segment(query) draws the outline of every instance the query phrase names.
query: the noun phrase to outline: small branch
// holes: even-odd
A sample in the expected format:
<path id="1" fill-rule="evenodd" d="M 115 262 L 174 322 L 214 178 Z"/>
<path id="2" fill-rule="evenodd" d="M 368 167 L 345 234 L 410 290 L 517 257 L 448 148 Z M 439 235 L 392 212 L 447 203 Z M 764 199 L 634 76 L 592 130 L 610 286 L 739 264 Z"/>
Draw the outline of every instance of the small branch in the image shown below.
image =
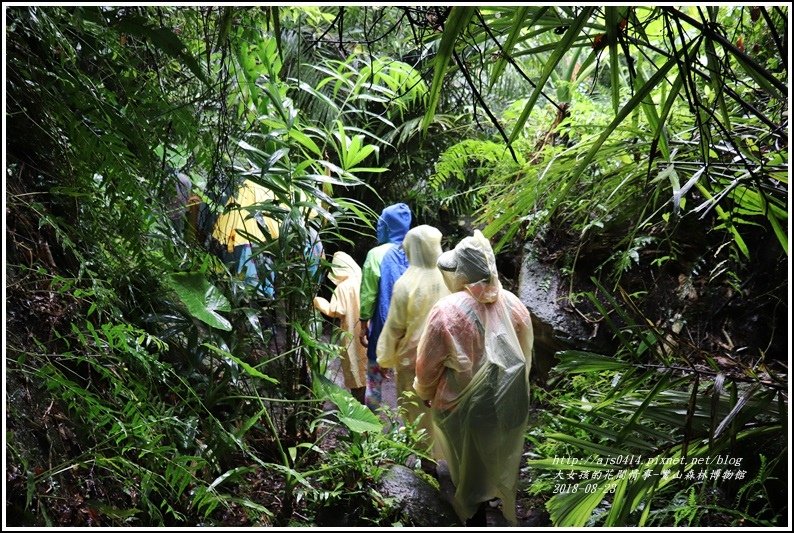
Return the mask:
<path id="1" fill-rule="evenodd" d="M 321 42 L 324 38 L 336 24 L 342 15 L 345 8 L 342 7 L 335 18 L 328 27 L 318 39 L 312 41 L 312 44 Z M 311 46 L 304 50 L 304 54 L 310 50 Z M 340 38 L 341 40 L 341 33 Z"/>
<path id="2" fill-rule="evenodd" d="M 388 29 L 380 36 L 372 39 L 367 38 L 364 44 L 371 45 L 383 39 L 395 31 L 405 17 L 407 13 L 403 12 L 399 19 Z M 385 16 L 381 15 L 378 19 L 374 20 L 371 27 L 374 28 L 376 24 Z"/>
<path id="3" fill-rule="evenodd" d="M 518 162 L 517 156 L 514 151 L 512 146 L 506 134 L 496 118 L 490 110 L 479 92 L 476 88 L 465 66 L 456 52 L 453 51 L 454 58 L 475 96 L 492 122 L 499 132 L 512 156 L 514 161 Z"/>
<path id="4" fill-rule="evenodd" d="M 765 7 L 761 6 L 760 11 L 762 15 L 767 23 L 769 29 L 777 48 L 779 53 L 782 60 L 782 64 L 788 69 L 787 56 L 785 49 L 782 43 L 775 27 L 772 20 Z"/>
<path id="5" fill-rule="evenodd" d="M 477 10 L 477 14 L 485 30 L 496 45 L 502 55 L 516 70 L 521 77 L 531 85 L 533 89 L 536 89 L 537 87 L 533 80 L 524 72 L 511 55 L 506 53 L 504 49 L 493 34 L 481 14 L 479 10 Z M 559 111 L 561 112 L 562 110 L 561 106 L 544 93 L 541 89 L 540 94 Z"/>
<path id="6" fill-rule="evenodd" d="M 339 22 L 339 33 L 338 46 L 342 56 L 346 56 L 347 54 L 343 45 L 343 40 L 342 40 L 344 33 L 344 17 L 345 7 L 341 7 L 340 9 L 339 16 L 336 18 Z"/>
<path id="7" fill-rule="evenodd" d="M 788 87 L 774 76 L 766 69 L 749 56 L 740 50 L 732 43 L 720 34 L 714 31 L 708 26 L 701 23 L 677 9 L 670 7 L 664 7 L 663 9 L 674 17 L 678 21 L 684 21 L 703 33 L 705 35 L 720 43 L 725 48 L 738 57 L 778 89 L 784 95 L 788 93 Z"/>

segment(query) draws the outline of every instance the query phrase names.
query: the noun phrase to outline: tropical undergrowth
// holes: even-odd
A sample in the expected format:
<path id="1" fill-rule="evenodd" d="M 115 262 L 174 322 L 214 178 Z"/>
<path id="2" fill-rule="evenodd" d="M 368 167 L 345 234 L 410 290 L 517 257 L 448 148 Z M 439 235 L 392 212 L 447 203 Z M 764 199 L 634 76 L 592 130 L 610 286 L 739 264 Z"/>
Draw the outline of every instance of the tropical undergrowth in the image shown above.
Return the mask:
<path id="1" fill-rule="evenodd" d="M 492 126 L 446 150 L 437 160 L 431 183 L 443 203 L 467 201 L 501 254 L 525 256 L 555 266 L 569 284 L 563 304 L 592 327 L 599 354 L 579 350 L 558 353 L 557 373 L 537 397 L 549 415 L 529 436 L 535 456 L 528 468 L 538 476 L 530 490 L 545 499 L 553 524 L 569 526 L 598 525 L 780 525 L 785 519 L 785 504 L 778 497 L 787 464 L 787 349 L 788 175 L 786 72 L 781 36 L 787 33 L 785 8 L 523 7 L 505 19 L 502 8 L 453 7 L 448 14 L 436 61 L 446 65 L 435 72 L 426 120 L 445 105 L 442 86 L 467 83 L 473 95 L 489 95 L 485 116 Z M 502 88 L 523 86 L 525 98 L 510 98 Z M 618 466 L 620 458 L 641 457 L 639 464 Z M 718 459 L 736 461 L 727 468 L 712 463 Z"/>
<path id="2" fill-rule="evenodd" d="M 325 339 L 311 303 L 329 263 L 307 255 L 307 243 L 318 234 L 328 250 L 366 244 L 380 202 L 407 199 L 421 222 L 438 223 L 451 240 L 480 225 L 502 253 L 517 256 L 526 242 L 567 276 L 569 305 L 601 332 L 603 352 L 563 351 L 549 387 L 535 392 L 547 417 L 530 432 L 532 486 L 556 525 L 781 525 L 785 512 L 787 381 L 783 343 L 787 321 L 788 194 L 785 36 L 787 7 L 487 7 L 309 8 L 15 6 L 7 11 L 7 66 L 7 524 L 36 526 L 283 525 L 323 524 L 344 508 L 357 524 L 408 523 L 376 488 L 385 468 L 417 455 L 415 429 L 382 423 L 321 376 L 339 350 Z M 212 224 L 220 216 L 236 217 L 273 295 L 259 292 L 226 256 Z M 263 194 L 246 207 L 233 201 L 248 181 Z M 191 180 L 187 205 L 173 201 L 178 173 Z M 368 33 L 377 20 L 405 30 L 377 40 Z M 354 27 L 362 47 L 345 38 L 345 13 Z"/>
<path id="3" fill-rule="evenodd" d="M 9 110 L 8 225 L 8 459 L 7 524 L 34 526 L 135 526 L 239 524 L 278 525 L 313 523 L 316 508 L 351 497 L 328 483 L 343 471 L 359 496 L 370 495 L 384 464 L 403 461 L 417 443 L 403 433 L 384 431 L 367 410 L 351 409 L 352 396 L 343 391 L 316 385 L 339 350 L 324 339 L 312 305 L 328 263 L 306 252 L 313 234 L 332 248 L 371 225 L 369 208 L 334 191 L 363 186 L 358 174 L 381 172 L 371 134 L 339 113 L 332 122 L 315 121 L 289 97 L 308 89 L 282 72 L 291 49 L 279 40 L 277 10 L 220 8 L 176 9 L 157 7 L 17 7 L 9 10 Z M 272 282 L 275 298 L 258 291 L 219 250 L 212 224 L 222 214 L 258 220 L 241 232 L 257 258 L 267 258 L 259 273 Z M 341 426 L 350 444 L 331 452 L 328 464 L 320 466 L 328 424 Z M 247 179 L 268 193 L 243 207 L 229 201 Z M 177 171 L 192 181 L 188 204 L 173 203 Z M 374 521 L 387 506 L 383 500 L 363 514 Z M 337 407 L 331 413 L 322 407 L 329 398 Z M 311 98 L 324 98 L 309 87 Z"/>
<path id="4" fill-rule="evenodd" d="M 609 327 L 619 341 L 619 349 L 609 356 L 579 351 L 560 352 L 552 380 L 560 392 L 541 393 L 548 408 L 537 428 L 528 435 L 534 446 L 534 457 L 527 462 L 536 475 L 528 491 L 549 497 L 546 505 L 554 524 L 567 526 L 604 525 L 674 526 L 695 524 L 717 526 L 774 526 L 785 520 L 784 486 L 788 445 L 785 434 L 788 414 L 787 375 L 776 366 L 761 360 L 726 360 L 704 352 L 676 332 L 648 326 L 629 295 L 623 293 L 618 300 L 606 292 L 586 294 L 606 315 Z M 598 299 L 607 300 L 607 308 Z"/>

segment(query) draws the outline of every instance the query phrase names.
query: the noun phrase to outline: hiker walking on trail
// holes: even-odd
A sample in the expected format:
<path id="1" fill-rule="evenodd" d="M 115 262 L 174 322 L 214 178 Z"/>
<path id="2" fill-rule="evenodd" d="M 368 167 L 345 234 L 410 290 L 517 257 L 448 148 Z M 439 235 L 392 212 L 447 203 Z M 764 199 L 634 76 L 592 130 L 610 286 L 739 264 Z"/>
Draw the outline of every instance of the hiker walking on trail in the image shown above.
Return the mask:
<path id="1" fill-rule="evenodd" d="M 393 285 L 408 266 L 401 244 L 410 227 L 412 218 L 410 209 L 404 202 L 387 206 L 382 212 L 377 223 L 377 246 L 369 251 L 364 261 L 360 293 L 361 302 L 360 315 L 362 326 L 360 337 L 361 344 L 367 347 L 367 355 L 368 359 L 366 403 L 373 411 L 380 406 L 382 399 L 381 390 L 385 372 L 378 366 L 376 349 L 379 337 L 386 319 L 391 299 Z"/>
<path id="2" fill-rule="evenodd" d="M 361 276 L 361 269 L 351 256 L 344 252 L 339 251 L 334 254 L 332 261 L 332 267 L 328 277 L 336 286 L 330 301 L 318 296 L 313 299 L 314 307 L 327 316 L 339 319 L 342 333 L 339 345 L 343 348 L 341 362 L 345 386 L 360 403 L 365 404 L 366 376 L 366 368 L 367 360 L 365 347 L 358 341 L 361 325 L 359 318 L 359 291 Z"/>
<path id="3" fill-rule="evenodd" d="M 500 286 L 491 244 L 477 229 L 472 237 L 464 238 L 454 249 L 441 255 L 437 263 L 452 294 L 439 300 L 430 312 L 418 347 L 414 388 L 418 395 L 431 405 L 436 430 L 434 436 L 447 460 L 452 480 L 456 488 L 453 505 L 460 519 L 468 525 L 486 525 L 485 512 L 490 499 L 501 498 L 503 515 L 511 524 L 516 525 L 516 493 L 529 407 L 529 374 L 532 356 L 533 332 L 529 312 L 517 297 Z"/>
<path id="4" fill-rule="evenodd" d="M 435 264 L 442 252 L 441 243 L 442 233 L 436 228 L 425 224 L 409 230 L 402 245 L 410 266 L 394 285 L 387 319 L 378 341 L 377 352 L 377 363 L 384 368 L 395 368 L 398 406 L 405 410 L 407 422 L 413 423 L 422 415 L 420 426 L 426 430 L 428 448 L 432 443 L 432 418 L 429 408 L 420 400 L 416 398 L 413 387 L 415 372 L 417 347 L 428 315 L 432 307 L 440 298 L 449 294 L 441 273 Z"/>

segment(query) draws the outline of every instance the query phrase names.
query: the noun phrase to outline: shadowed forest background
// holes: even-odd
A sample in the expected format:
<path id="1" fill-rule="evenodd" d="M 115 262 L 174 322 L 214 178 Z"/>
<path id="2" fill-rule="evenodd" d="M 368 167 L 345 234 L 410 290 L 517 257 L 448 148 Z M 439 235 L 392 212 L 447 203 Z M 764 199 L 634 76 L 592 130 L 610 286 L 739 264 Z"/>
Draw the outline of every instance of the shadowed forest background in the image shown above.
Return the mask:
<path id="1" fill-rule="evenodd" d="M 316 230 L 328 257 L 343 249 L 360 263 L 375 241 L 374 225 L 383 206 L 405 201 L 418 223 L 437 226 L 446 250 L 478 228 L 493 242 L 503 285 L 520 296 L 534 316 L 536 339 L 531 410 L 519 496 L 520 524 L 566 526 L 788 526 L 789 200 L 789 9 L 783 5 L 710 7 L 548 6 L 109 7 L 5 6 L 5 19 L 5 499 L 4 526 L 360 526 L 429 525 L 382 490 L 382 480 L 394 465 L 414 466 L 420 429 L 399 424 L 399 412 L 372 414 L 326 376 L 339 355 L 334 324 L 313 311 L 312 298 L 331 294 L 327 261 L 314 273 L 305 246 Z M 232 250 L 214 228 L 225 212 L 248 220 L 238 238 L 250 243 L 273 285 L 272 297 L 251 288 L 227 259 Z M 262 195 L 241 206 L 240 187 L 250 182 Z M 439 483 L 416 467 L 415 476 L 435 489 Z"/>

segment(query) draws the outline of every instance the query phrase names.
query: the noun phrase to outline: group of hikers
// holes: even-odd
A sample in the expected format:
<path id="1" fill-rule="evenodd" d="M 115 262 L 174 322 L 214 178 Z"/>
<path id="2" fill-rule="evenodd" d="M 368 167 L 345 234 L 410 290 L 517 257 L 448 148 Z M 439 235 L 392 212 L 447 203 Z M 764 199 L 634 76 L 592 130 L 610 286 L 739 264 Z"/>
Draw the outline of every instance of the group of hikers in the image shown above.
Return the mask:
<path id="1" fill-rule="evenodd" d="M 329 278 L 336 286 L 330 300 L 317 296 L 313 305 L 325 315 L 340 319 L 343 381 L 354 397 L 374 411 L 382 404 L 382 382 L 393 368 L 399 405 L 407 421 L 425 429 L 427 451 L 436 460 L 445 459 L 455 488 L 453 506 L 460 519 L 469 526 L 486 526 L 486 510 L 490 502 L 500 499 L 503 516 L 512 524 L 516 524 L 516 492 L 529 410 L 529 372 L 532 359 L 533 333 L 529 312 L 516 296 L 501 287 L 491 244 L 478 229 L 447 252 L 441 251 L 442 232 L 427 224 L 411 228 L 412 214 L 407 204 L 399 203 L 384 208 L 377 221 L 377 246 L 368 251 L 362 269 L 349 254 L 339 250 L 333 256 Z"/>
<path id="2" fill-rule="evenodd" d="M 344 384 L 355 398 L 375 412 L 382 403 L 382 381 L 394 371 L 398 405 L 408 423 L 424 428 L 426 455 L 434 460 L 423 460 L 423 468 L 435 474 L 435 461 L 446 460 L 455 489 L 453 506 L 461 521 L 471 526 L 485 526 L 488 504 L 501 500 L 502 513 L 510 524 L 516 524 L 516 493 L 529 409 L 529 374 L 533 350 L 533 332 L 529 312 L 515 295 L 501 287 L 492 246 L 479 230 L 461 240 L 452 250 L 442 252 L 442 232 L 427 224 L 411 228 L 412 214 L 407 204 L 399 203 L 384 208 L 377 220 L 377 246 L 368 251 L 362 269 L 350 255 L 340 250 L 333 254 L 328 279 L 336 285 L 330 300 L 317 296 L 312 303 L 322 314 L 339 319 L 341 363 Z M 272 299 L 274 272 L 259 277 L 256 266 L 252 253 L 250 240 L 257 237 L 258 225 L 234 211 L 215 221 L 213 236 L 222 242 L 225 259 L 261 294 Z M 232 201 L 241 205 L 271 199 L 268 191 L 249 182 Z M 316 232 L 310 232 L 304 251 L 314 274 L 324 254 Z M 179 178 L 174 219 L 185 213 L 190 180 Z M 265 225 L 272 237 L 278 236 L 278 228 Z"/>

